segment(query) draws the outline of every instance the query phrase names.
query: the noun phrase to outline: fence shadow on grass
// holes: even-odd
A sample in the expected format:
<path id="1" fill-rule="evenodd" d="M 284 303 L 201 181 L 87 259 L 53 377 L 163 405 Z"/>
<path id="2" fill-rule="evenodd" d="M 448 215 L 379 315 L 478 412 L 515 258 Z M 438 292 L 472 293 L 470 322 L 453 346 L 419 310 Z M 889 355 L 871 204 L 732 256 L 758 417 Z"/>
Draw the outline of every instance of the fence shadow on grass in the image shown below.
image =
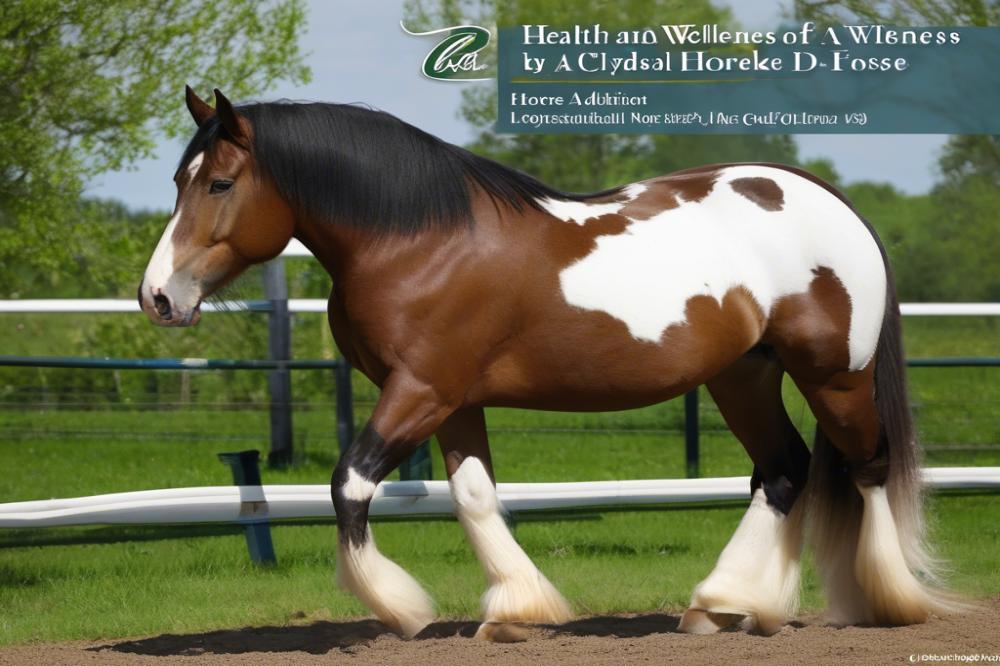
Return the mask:
<path id="1" fill-rule="evenodd" d="M 368 644 L 380 637 L 392 635 L 385 625 L 374 619 L 342 622 L 319 621 L 307 625 L 251 627 L 192 634 L 166 634 L 148 638 L 94 646 L 86 649 L 93 652 L 110 651 L 129 654 L 155 656 L 218 654 L 276 653 L 301 651 L 313 654 L 325 654 L 333 650 L 348 651 Z M 588 617 L 557 626 L 543 627 L 512 634 L 522 639 L 567 636 L 592 636 L 616 638 L 635 638 L 655 634 L 676 632 L 679 621 L 677 616 L 662 614 L 648 614 L 628 617 L 610 616 Z M 413 640 L 444 639 L 458 637 L 472 639 L 480 624 L 475 621 L 443 621 L 432 623 Z"/>

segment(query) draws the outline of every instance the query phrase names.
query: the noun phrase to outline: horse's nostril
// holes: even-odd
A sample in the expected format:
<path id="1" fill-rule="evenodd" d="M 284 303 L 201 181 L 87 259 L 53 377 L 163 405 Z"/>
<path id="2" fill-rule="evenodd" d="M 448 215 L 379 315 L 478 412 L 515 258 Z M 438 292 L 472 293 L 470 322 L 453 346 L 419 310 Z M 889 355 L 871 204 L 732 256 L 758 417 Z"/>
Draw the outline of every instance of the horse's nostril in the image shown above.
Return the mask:
<path id="1" fill-rule="evenodd" d="M 155 308 L 160 317 L 165 319 L 169 319 L 171 314 L 171 306 L 168 298 L 162 294 L 156 294 L 153 299 Z"/>

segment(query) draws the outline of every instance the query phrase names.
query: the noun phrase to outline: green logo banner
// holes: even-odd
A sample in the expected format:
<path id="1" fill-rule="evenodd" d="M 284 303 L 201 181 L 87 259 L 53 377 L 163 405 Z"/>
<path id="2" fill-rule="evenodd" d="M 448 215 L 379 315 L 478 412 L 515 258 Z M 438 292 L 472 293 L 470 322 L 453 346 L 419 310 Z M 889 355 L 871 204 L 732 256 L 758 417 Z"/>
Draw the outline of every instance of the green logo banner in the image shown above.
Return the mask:
<path id="1" fill-rule="evenodd" d="M 472 25 L 455 26 L 426 32 L 411 32 L 401 23 L 402 30 L 413 36 L 437 36 L 440 40 L 425 58 L 421 66 L 421 73 L 428 78 L 447 81 L 466 81 L 487 80 L 493 77 L 486 72 L 487 66 L 479 61 L 480 52 L 490 43 L 491 35 L 487 29 Z"/>
<path id="2" fill-rule="evenodd" d="M 810 23 L 766 32 L 726 31 L 714 25 L 665 25 L 652 28 L 617 30 L 596 25 L 561 28 L 534 25 L 503 28 L 499 34 L 497 131 L 511 133 L 913 133 L 1000 134 L 1000 28 L 900 28 L 858 25 L 823 28 Z"/>

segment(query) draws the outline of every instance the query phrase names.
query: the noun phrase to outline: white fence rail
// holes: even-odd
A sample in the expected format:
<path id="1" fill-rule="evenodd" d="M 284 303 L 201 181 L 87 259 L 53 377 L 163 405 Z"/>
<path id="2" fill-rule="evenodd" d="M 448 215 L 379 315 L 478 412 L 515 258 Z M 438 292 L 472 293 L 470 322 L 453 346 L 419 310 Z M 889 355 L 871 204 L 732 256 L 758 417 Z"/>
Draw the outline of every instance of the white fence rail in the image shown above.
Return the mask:
<path id="1" fill-rule="evenodd" d="M 16 300 L 0 300 L 0 313 L 91 313 L 140 312 L 136 299 L 18 299 Z M 908 316 L 1000 316 L 1000 303 L 905 303 L 900 305 L 902 314 Z M 267 301 L 225 301 L 216 303 L 207 302 L 202 305 L 203 311 L 234 311 L 267 308 Z M 288 299 L 289 312 L 300 313 L 313 312 L 326 313 L 327 299 Z"/>
<path id="2" fill-rule="evenodd" d="M 0 313 L 89 313 L 140 312 L 136 299 L 20 299 L 16 300 L 0 300 Z M 1000 303 L 903 303 L 901 307 L 902 314 L 915 316 L 1000 316 Z M 234 311 L 266 308 L 266 301 L 226 301 L 219 303 L 207 302 L 201 307 L 205 311 Z M 326 312 L 327 299 L 288 299 L 289 311 L 297 313 Z M 292 238 L 280 257 L 311 257 L 309 250 L 298 240 Z"/>
<path id="3" fill-rule="evenodd" d="M 136 299 L 19 299 L 15 300 L 0 300 L 0 313 L 139 313 L 140 309 Z M 207 302 L 201 305 L 202 311 L 215 312 L 227 312 L 257 309 L 266 309 L 268 305 L 267 301 L 235 301 Z M 316 312 L 325 313 L 327 308 L 327 299 L 288 299 L 289 311 L 298 313 L 307 312 Z"/>
<path id="4" fill-rule="evenodd" d="M 271 520 L 333 517 L 334 513 L 328 485 L 219 486 L 154 490 L 65 499 L 58 499 L 0 504 L 0 528 L 18 528 L 105 524 L 165 524 L 215 522 L 250 523 Z M 515 512 L 637 506 L 658 504 L 749 499 L 749 476 L 698 479 L 636 480 L 562 483 L 499 483 L 496 489 L 506 509 Z M 450 515 L 453 509 L 447 481 L 400 481 L 379 484 L 370 507 L 371 516 L 411 516 Z M 924 481 L 931 489 L 967 489 L 1000 490 L 1000 467 L 925 468 Z"/>

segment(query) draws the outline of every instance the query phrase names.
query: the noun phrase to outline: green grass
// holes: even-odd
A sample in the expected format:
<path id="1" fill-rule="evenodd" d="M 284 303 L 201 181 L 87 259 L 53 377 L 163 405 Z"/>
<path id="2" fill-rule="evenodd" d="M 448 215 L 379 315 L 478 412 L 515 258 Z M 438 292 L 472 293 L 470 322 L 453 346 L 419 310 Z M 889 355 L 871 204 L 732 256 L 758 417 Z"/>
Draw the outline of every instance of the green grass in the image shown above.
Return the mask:
<path id="1" fill-rule="evenodd" d="M 0 643 L 196 631 L 254 624 L 351 617 L 366 614 L 357 601 L 337 590 L 332 581 L 335 529 L 332 524 L 288 524 L 273 528 L 279 564 L 263 570 L 249 565 L 242 533 L 227 526 L 168 528 L 83 528 L 0 532 Z M 263 374 L 250 374 L 236 383 L 222 373 L 194 375 L 195 398 L 189 407 L 152 412 L 121 401 L 58 410 L 23 407 L 0 411 L 0 502 L 168 487 L 229 484 L 229 470 L 215 459 L 219 451 L 267 447 L 268 415 L 263 406 Z M 519 523 L 516 534 L 530 555 L 582 613 L 680 609 L 698 580 L 708 572 L 742 515 L 741 506 L 602 513 L 586 519 Z M 564 414 L 491 409 L 488 416 L 497 474 L 500 481 L 548 481 L 683 477 L 682 406 L 678 401 L 641 410 L 606 414 Z M 928 465 L 1000 465 L 1000 368 L 916 369 L 910 372 L 912 397 Z M 481 572 L 456 523 L 449 521 L 378 523 L 374 529 L 381 548 L 424 582 L 445 616 L 475 617 L 483 584 Z M 951 563 L 957 588 L 977 598 L 999 595 L 1000 494 L 936 496 L 929 505 L 934 539 Z M 298 464 L 286 470 L 264 470 L 264 483 L 326 483 L 337 456 L 328 376 L 317 376 L 296 385 L 296 397 L 312 406 L 294 414 Z M 906 320 L 908 353 L 913 357 L 997 354 L 1000 332 L 993 319 L 926 319 Z M 751 465 L 703 390 L 701 466 L 702 476 L 747 475 Z M 43 318 L 4 352 L 90 354 L 78 346 L 91 336 L 89 319 L 61 346 L 53 340 L 52 320 Z M 0 394 L 26 382 L 47 381 L 46 390 L 57 390 L 67 374 L 22 371 L 0 377 Z M 327 355 L 318 345 L 323 332 L 316 320 L 301 321 L 298 357 Z M 805 434 L 812 430 L 812 420 L 800 397 L 786 385 L 787 411 Z M 803 586 L 805 606 L 816 609 L 822 604 L 814 574 L 807 565 Z M 358 421 L 370 411 L 374 392 L 357 379 Z M 222 397 L 246 401 L 250 409 L 220 412 L 214 403 Z M 190 355 L 165 343 L 153 351 L 163 355 Z M 160 373 L 159 394 L 177 388 Z M 442 478 L 443 465 L 435 449 L 434 476 Z M 142 387 L 147 380 L 137 376 L 130 385 Z"/>
<path id="2" fill-rule="evenodd" d="M 4 535 L 0 543 L 0 643 L 70 639 L 97 639 L 169 632 L 196 632 L 228 627 L 296 622 L 302 615 L 311 620 L 365 616 L 366 612 L 354 598 L 336 589 L 332 579 L 335 529 L 332 525 L 283 525 L 272 529 L 279 562 L 273 569 L 250 566 L 241 534 L 219 534 L 221 528 L 184 528 L 182 537 L 162 529 L 118 528 L 52 530 L 42 533 Z M 739 506 L 694 509 L 605 513 L 593 519 L 519 523 L 515 531 L 526 551 L 583 614 L 682 609 L 695 583 L 706 575 L 743 513 Z M 458 525 L 451 521 L 379 523 L 373 528 L 380 548 L 424 583 L 444 617 L 476 618 L 484 579 Z M 953 566 L 955 587 L 973 597 L 1000 595 L 1000 566 L 995 555 L 1000 545 L 1000 495 L 939 496 L 932 503 L 934 537 Z M 821 600 L 815 575 L 807 565 L 803 583 L 805 608 L 819 608 Z"/>

